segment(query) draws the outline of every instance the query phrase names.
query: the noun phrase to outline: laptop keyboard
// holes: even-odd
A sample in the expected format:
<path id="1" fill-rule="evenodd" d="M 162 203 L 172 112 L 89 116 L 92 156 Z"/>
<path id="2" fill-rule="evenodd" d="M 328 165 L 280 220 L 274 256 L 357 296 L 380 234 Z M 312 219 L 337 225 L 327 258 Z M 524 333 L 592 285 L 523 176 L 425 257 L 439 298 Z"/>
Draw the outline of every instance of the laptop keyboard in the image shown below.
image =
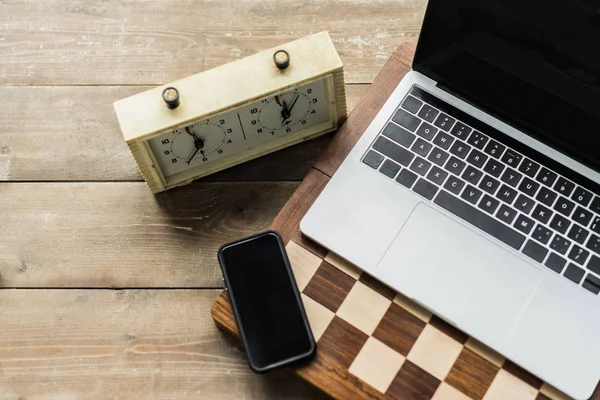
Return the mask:
<path id="1" fill-rule="evenodd" d="M 363 163 L 446 210 L 569 280 L 595 294 L 600 293 L 600 197 L 509 147 L 472 128 L 455 117 L 425 102 L 420 88 L 413 88 L 362 158 Z"/>

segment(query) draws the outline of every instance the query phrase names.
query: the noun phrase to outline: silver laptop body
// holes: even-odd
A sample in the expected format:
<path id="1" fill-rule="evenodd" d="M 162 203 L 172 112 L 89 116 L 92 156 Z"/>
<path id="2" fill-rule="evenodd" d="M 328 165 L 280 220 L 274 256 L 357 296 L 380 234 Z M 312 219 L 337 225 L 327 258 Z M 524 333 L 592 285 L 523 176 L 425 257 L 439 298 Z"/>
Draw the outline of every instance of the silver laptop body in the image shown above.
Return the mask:
<path id="1" fill-rule="evenodd" d="M 534 201 L 533 208 L 519 208 L 518 197 L 509 202 L 499 197 L 503 187 L 510 187 L 520 196 L 527 187 L 520 187 L 528 176 L 525 166 L 513 164 L 522 180 L 511 187 L 509 177 L 497 176 L 487 165 L 475 166 L 483 178 L 500 183 L 488 191 L 480 182 L 471 185 L 465 175 L 469 156 L 452 150 L 420 129 L 426 123 L 451 136 L 455 144 L 466 144 L 470 151 L 478 150 L 477 142 L 451 134 L 451 129 L 426 119 L 425 106 L 450 116 L 453 124 L 462 123 L 470 136 L 478 132 L 504 146 L 506 141 L 553 160 L 552 166 L 540 165 L 597 197 L 600 193 L 563 177 L 564 170 L 583 176 L 589 182 L 600 185 L 600 173 L 567 155 L 557 146 L 548 145 L 481 110 L 463 95 L 459 98 L 420 71 L 411 71 L 404 77 L 301 222 L 300 228 L 304 234 L 490 347 L 558 389 L 577 399 L 589 399 L 600 378 L 600 297 L 596 294 L 593 258 L 598 255 L 588 240 L 597 235 L 593 225 L 597 215 L 587 206 L 581 206 L 592 215 L 592 221 L 578 223 L 576 193 L 564 195 L 576 205 L 569 216 L 554 208 L 561 194 L 547 208 L 551 214 L 566 217 L 569 225 L 585 227 L 589 238 L 581 243 L 569 236 L 570 230 L 560 235 L 538 208 L 543 202 L 540 190 L 555 190 L 533 174 L 530 179 L 539 184 L 529 196 Z M 466 121 L 439 108 L 415 94 L 417 89 L 473 118 Z M 436 7 L 442 7 L 443 0 L 430 0 L 422 35 L 433 29 Z M 469 41 L 495 41 L 478 32 L 451 46 L 465 47 Z M 435 148 L 443 149 L 450 157 L 438 165 L 430 155 Z M 513 219 L 503 220 L 499 210 L 504 204 L 517 211 Z M 399 109 L 420 119 L 418 126 L 396 116 Z M 503 154 L 490 155 L 483 145 L 480 150 L 487 158 L 503 163 Z M 465 163 L 462 170 L 455 171 L 448 165 L 453 157 Z M 467 183 L 455 192 L 449 181 L 452 176 Z M 523 163 L 532 157 L 506 145 Z M 432 187 L 434 167 L 446 174 Z M 567 250 L 553 240 L 556 235 L 571 242 Z M 475 201 L 468 194 L 469 187 L 479 189 L 480 195 Z M 426 161 L 426 172 L 413 164 L 418 159 Z M 415 148 L 418 139 L 427 143 L 428 150 Z M 553 262 L 559 259 L 567 261 L 562 269 Z M 546 243 L 538 235 L 551 231 Z M 398 132 L 386 134 L 389 123 Z M 403 149 L 389 152 L 390 143 Z M 494 206 L 492 210 L 486 208 L 485 199 Z M 411 160 L 403 160 L 407 153 L 413 154 Z M 526 220 L 530 226 L 516 226 Z M 486 130 L 495 132 L 493 139 Z M 485 51 L 477 56 L 488 57 Z M 553 170 L 559 164 L 562 171 Z"/>

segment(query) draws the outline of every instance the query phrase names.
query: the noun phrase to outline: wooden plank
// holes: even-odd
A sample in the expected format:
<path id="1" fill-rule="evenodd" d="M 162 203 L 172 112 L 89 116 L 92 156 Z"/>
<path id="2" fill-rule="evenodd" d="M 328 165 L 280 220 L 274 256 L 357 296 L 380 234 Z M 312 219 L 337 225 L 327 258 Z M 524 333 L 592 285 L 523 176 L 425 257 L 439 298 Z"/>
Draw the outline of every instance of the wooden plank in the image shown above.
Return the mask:
<path id="1" fill-rule="evenodd" d="M 328 30 L 346 67 L 348 83 L 370 83 L 397 46 L 405 42 L 414 42 L 419 32 L 426 0 L 385 0 L 374 2 L 367 0 L 244 1 L 230 0 L 215 2 L 207 0 L 191 2 L 153 0 L 130 2 L 115 0 L 92 2 L 52 0 L 41 2 L 28 2 L 7 1 L 0 4 L 0 84 L 40 85 L 55 84 L 163 84 L 319 31 Z"/>
<path id="2" fill-rule="evenodd" d="M 41 290 L 0 290 L 0 323 L 2 330 L 0 337 L 0 386 L 5 399 L 199 399 L 272 399 L 276 398 L 321 399 L 322 395 L 305 383 L 282 373 L 254 375 L 247 366 L 243 354 L 232 346 L 217 329 L 210 318 L 210 305 L 219 292 L 215 290 Z"/>
<path id="3" fill-rule="evenodd" d="M 88 180 L 97 181 L 125 180 L 140 181 L 142 176 L 121 135 L 112 105 L 114 101 L 148 89 L 150 87 L 0 87 L 0 181 Z M 205 178 L 204 181 L 301 180 L 330 140 L 329 136 L 294 146 Z M 348 85 L 346 88 L 349 112 L 367 89 L 368 85 Z"/>
<path id="4" fill-rule="evenodd" d="M 226 242 L 265 230 L 296 188 L 298 183 L 197 183 L 153 196 L 145 184 L 141 183 L 6 183 L 0 185 L 0 287 L 222 287 L 221 274 L 216 257 L 217 248 Z"/>

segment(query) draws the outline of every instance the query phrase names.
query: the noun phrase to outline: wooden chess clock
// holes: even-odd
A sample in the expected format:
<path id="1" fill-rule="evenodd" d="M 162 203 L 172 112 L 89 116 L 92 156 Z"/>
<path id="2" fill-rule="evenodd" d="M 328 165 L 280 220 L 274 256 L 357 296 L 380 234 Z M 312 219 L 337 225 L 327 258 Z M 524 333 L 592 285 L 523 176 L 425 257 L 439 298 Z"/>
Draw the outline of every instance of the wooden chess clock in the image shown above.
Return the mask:
<path id="1" fill-rule="evenodd" d="M 286 44 L 115 102 L 114 106 L 123 135 L 145 179 L 153 193 L 190 183 L 195 179 L 337 129 L 347 116 L 342 63 L 327 32 L 322 32 Z"/>

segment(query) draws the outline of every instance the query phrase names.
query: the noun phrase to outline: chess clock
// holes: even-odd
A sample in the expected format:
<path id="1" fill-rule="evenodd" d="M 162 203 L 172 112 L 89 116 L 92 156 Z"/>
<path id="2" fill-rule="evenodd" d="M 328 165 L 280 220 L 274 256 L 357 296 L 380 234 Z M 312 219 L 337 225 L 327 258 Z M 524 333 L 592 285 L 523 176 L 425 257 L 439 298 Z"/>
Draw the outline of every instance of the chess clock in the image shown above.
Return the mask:
<path id="1" fill-rule="evenodd" d="M 198 178 L 337 129 L 347 116 L 342 63 L 327 32 L 322 32 L 283 45 L 115 102 L 114 106 L 123 135 L 151 191 L 156 193 L 189 183 Z"/>

